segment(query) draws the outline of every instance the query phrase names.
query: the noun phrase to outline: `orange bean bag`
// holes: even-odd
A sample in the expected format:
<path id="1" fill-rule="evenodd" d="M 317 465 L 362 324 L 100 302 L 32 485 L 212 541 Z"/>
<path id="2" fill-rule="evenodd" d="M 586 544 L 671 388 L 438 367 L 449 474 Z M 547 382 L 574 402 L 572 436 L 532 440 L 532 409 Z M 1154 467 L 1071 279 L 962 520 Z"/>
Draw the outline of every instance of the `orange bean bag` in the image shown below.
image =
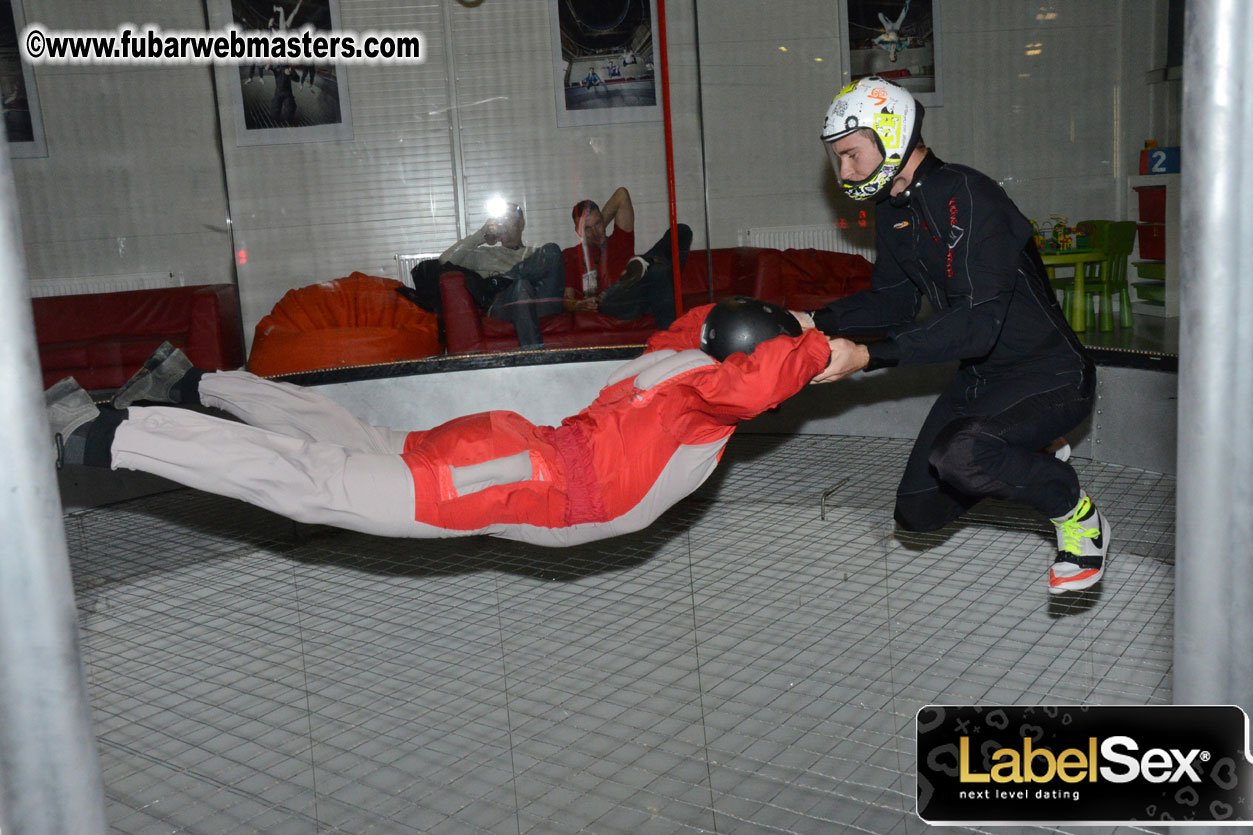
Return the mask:
<path id="1" fill-rule="evenodd" d="M 399 281 L 354 272 L 350 276 L 288 291 L 256 327 L 247 367 L 253 373 L 264 376 L 426 357 L 444 352 L 438 338 L 437 317 L 396 293 Z"/>

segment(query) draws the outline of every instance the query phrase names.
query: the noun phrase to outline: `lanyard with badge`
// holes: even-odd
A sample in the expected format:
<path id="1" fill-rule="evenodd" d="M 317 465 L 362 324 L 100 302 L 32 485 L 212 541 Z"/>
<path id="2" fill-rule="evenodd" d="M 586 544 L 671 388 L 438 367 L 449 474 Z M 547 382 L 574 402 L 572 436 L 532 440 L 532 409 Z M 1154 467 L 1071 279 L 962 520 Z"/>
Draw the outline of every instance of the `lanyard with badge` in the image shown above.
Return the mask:
<path id="1" fill-rule="evenodd" d="M 594 268 L 583 273 L 582 278 L 582 291 L 585 296 L 595 296 L 598 292 L 598 270 Z"/>
<path id="2" fill-rule="evenodd" d="M 580 253 L 583 265 L 587 268 L 582 274 L 582 292 L 587 298 L 599 294 L 599 271 L 597 267 L 591 265 L 591 259 L 589 253 L 589 246 L 584 239 L 584 216 L 581 214 L 576 224 L 576 231 L 581 240 Z M 605 247 L 601 246 L 598 260 L 603 261 L 606 255 Z"/>

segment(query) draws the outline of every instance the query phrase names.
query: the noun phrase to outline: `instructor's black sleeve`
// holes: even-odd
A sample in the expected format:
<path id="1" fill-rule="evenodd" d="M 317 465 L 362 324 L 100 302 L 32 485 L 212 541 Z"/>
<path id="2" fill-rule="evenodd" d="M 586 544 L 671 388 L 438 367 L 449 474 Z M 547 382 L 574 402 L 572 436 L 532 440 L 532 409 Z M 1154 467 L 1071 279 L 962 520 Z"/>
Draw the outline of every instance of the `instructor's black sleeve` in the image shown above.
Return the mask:
<path id="1" fill-rule="evenodd" d="M 829 335 L 853 338 L 860 336 L 883 336 L 914 320 L 920 308 L 920 295 L 917 288 L 902 270 L 893 251 L 880 240 L 877 244 L 878 255 L 871 279 L 871 288 L 833 301 L 813 313 L 816 328 Z"/>

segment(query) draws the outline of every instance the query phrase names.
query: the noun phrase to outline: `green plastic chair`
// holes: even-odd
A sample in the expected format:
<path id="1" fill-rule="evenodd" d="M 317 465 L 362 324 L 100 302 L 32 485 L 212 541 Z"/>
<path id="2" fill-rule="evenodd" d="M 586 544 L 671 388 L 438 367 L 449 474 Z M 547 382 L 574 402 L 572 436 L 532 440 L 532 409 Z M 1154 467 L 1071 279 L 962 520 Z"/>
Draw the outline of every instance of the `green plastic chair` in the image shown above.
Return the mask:
<path id="1" fill-rule="evenodd" d="M 1115 292 L 1119 294 L 1120 324 L 1123 329 L 1131 329 L 1133 322 L 1127 275 L 1127 262 L 1135 243 L 1136 223 L 1132 221 L 1097 222 L 1105 227 L 1098 232 L 1102 239 L 1102 245 L 1095 247 L 1106 251 L 1106 260 L 1098 265 L 1097 274 L 1090 278 L 1085 275 L 1085 293 L 1087 297 L 1089 322 L 1094 318 L 1093 305 L 1097 296 L 1100 296 L 1099 331 L 1110 332 L 1114 330 L 1112 307 L 1112 297 Z"/>
<path id="2" fill-rule="evenodd" d="M 1105 250 L 1108 238 L 1110 221 L 1100 220 L 1086 220 L 1076 224 L 1077 233 L 1085 238 L 1085 247 L 1099 251 Z M 1063 292 L 1062 308 L 1069 315 L 1073 298 L 1074 288 L 1073 278 L 1068 276 L 1060 279 L 1053 278 L 1051 268 L 1049 274 L 1052 287 Z M 1101 282 L 1103 262 L 1085 265 L 1085 297 L 1090 287 Z M 1090 301 L 1087 322 L 1095 322 L 1096 318 Z"/>

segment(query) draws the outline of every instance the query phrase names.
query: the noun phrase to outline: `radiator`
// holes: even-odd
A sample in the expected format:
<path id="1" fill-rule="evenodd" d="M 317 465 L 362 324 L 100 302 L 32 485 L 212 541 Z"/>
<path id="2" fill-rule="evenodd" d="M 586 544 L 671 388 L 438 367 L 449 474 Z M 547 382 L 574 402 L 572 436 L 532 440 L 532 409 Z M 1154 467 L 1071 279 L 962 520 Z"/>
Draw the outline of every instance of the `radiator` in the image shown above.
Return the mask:
<path id="1" fill-rule="evenodd" d="M 164 272 L 150 273 L 46 279 L 33 279 L 28 282 L 31 297 L 43 297 L 143 290 L 185 286 L 185 281 L 172 273 Z"/>
<path id="2" fill-rule="evenodd" d="M 435 253 L 403 254 L 397 254 L 393 257 L 397 261 L 398 278 L 403 284 L 409 287 L 413 287 L 413 282 L 411 274 L 412 268 L 422 261 L 438 257 L 441 253 L 437 252 Z"/>
<path id="3" fill-rule="evenodd" d="M 861 255 L 871 261 L 875 260 L 874 236 L 872 229 L 839 229 L 831 225 L 810 226 L 762 227 L 739 231 L 739 245 L 780 249 L 816 249 Z"/>

